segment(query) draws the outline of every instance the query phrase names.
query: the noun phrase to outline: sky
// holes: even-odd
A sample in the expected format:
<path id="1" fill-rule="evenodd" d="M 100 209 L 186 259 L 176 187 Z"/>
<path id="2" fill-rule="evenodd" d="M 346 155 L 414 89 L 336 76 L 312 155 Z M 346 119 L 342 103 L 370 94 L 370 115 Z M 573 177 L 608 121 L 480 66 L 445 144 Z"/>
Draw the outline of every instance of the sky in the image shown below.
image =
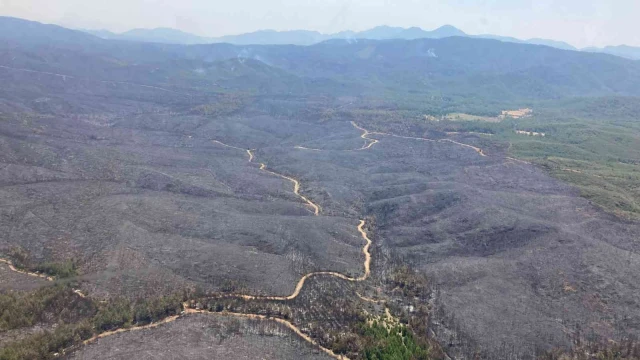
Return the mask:
<path id="1" fill-rule="evenodd" d="M 640 47 L 640 0 L 373 0 L 107 0 L 0 0 L 0 15 L 17 17 L 74 28 L 103 29 L 120 32 L 136 28 L 169 27 L 204 36 L 216 36 L 236 34 L 265 29 L 285 30 L 302 29 L 331 33 L 346 30 L 362 31 L 379 25 L 410 27 L 415 26 L 430 30 L 449 23 L 470 34 L 491 34 L 516 37 L 521 39 L 542 38 L 565 41 L 578 47 L 616 45 L 625 44 Z"/>

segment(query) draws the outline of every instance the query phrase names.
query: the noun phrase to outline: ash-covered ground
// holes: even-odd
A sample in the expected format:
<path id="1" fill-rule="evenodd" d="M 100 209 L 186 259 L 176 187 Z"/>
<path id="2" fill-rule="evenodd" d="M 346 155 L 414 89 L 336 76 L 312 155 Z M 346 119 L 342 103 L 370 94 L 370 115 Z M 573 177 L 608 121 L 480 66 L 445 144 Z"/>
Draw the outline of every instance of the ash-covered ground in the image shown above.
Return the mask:
<path id="1" fill-rule="evenodd" d="M 199 359 L 256 359 L 275 360 L 302 359 L 323 360 L 332 358 L 295 336 L 288 328 L 271 321 L 252 320 L 218 315 L 191 315 L 157 328 L 124 333 L 101 339 L 84 347 L 66 357 L 66 359 L 106 360 L 111 359 L 174 359 L 178 358 Z"/>
<path id="2" fill-rule="evenodd" d="M 201 104 L 221 104 L 219 97 L 188 96 L 132 86 L 91 85 L 27 73 L 19 79 L 39 90 L 20 94 L 19 101 L 4 101 L 0 130 L 0 252 L 19 245 L 38 262 L 72 260 L 78 263 L 80 288 L 95 299 L 150 296 L 198 286 L 207 290 L 273 295 L 290 295 L 302 274 L 327 270 L 358 276 L 363 272 L 362 240 L 356 229 L 359 219 L 370 217 L 375 251 L 394 260 L 373 262 L 374 270 L 383 273 L 390 266 L 407 263 L 419 269 L 436 284 L 443 332 L 436 335 L 445 340 L 453 331 L 489 352 L 508 346 L 524 353 L 568 344 L 576 328 L 614 338 L 640 331 L 638 235 L 640 226 L 600 212 L 574 190 L 530 165 L 506 159 L 500 152 L 486 151 L 487 156 L 452 142 L 431 142 L 371 133 L 379 142 L 371 146 L 349 119 L 308 117 L 298 110 L 314 100 L 303 98 L 278 103 L 256 98 L 230 111 L 210 113 L 200 111 Z M 293 191 L 292 182 L 259 169 L 262 162 L 271 171 L 300 180 L 302 193 L 323 209 L 318 217 Z M 142 333 L 124 334 L 104 342 L 123 341 L 123 351 L 141 351 Z M 154 330 L 168 335 L 172 326 L 182 327 L 181 337 L 191 338 L 189 331 L 199 331 L 182 319 L 174 325 Z M 289 339 L 285 341 L 280 359 L 308 347 Z M 246 343 L 240 336 L 216 346 L 223 352 Z M 76 356 L 102 353 L 100 342 Z M 275 339 L 259 335 L 262 349 Z M 256 158 L 251 162 L 245 149 L 253 149 Z M 475 137 L 455 138 L 450 139 L 472 143 Z M 224 147 L 215 140 L 238 148 Z M 197 319 L 201 322 L 228 320 Z M 185 352 L 191 348 L 180 342 Z"/>

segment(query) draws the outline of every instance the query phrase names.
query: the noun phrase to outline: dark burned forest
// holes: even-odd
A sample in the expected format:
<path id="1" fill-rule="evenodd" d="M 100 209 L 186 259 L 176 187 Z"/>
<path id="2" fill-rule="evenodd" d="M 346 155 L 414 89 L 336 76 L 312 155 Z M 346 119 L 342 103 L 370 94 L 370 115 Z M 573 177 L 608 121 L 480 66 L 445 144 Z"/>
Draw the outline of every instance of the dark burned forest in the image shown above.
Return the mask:
<path id="1" fill-rule="evenodd" d="M 11 18 L 0 18 L 0 37 L 0 335 L 0 359 L 225 358 L 320 359 L 640 359 L 639 254 L 638 189 L 640 138 L 640 63 L 608 55 L 565 51 L 543 46 L 458 37 L 431 39 L 347 42 L 334 40 L 308 46 L 172 45 L 101 39 L 78 31 Z"/>

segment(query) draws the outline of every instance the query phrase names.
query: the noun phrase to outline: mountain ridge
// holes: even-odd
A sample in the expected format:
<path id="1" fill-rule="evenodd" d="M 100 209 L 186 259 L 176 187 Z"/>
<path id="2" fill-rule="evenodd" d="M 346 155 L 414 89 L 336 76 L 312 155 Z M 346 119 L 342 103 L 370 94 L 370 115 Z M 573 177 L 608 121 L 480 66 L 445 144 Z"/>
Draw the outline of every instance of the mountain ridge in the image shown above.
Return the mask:
<path id="1" fill-rule="evenodd" d="M 179 44 L 188 45 L 218 43 L 228 43 L 236 45 L 300 45 L 307 46 L 334 39 L 360 39 L 383 40 L 400 39 L 439 38 L 455 36 L 469 36 L 465 33 L 452 25 L 445 25 L 430 31 L 415 27 L 405 28 L 382 25 L 371 29 L 359 32 L 347 30 L 331 34 L 324 34 L 317 31 L 305 30 L 292 30 L 280 31 L 267 29 L 236 35 L 228 35 L 217 37 L 205 37 L 170 28 L 163 27 L 150 29 L 137 28 L 121 33 L 115 33 L 108 30 L 96 30 L 78 29 L 104 39 L 165 43 L 166 44 Z"/>
<path id="2" fill-rule="evenodd" d="M 615 46 L 607 46 L 602 48 L 592 47 L 586 48 L 582 50 L 586 52 L 603 53 L 609 54 L 634 60 L 640 60 L 640 47 L 636 47 L 625 45 L 619 45 Z"/>
<path id="3" fill-rule="evenodd" d="M 296 45 L 307 46 L 334 39 L 363 39 L 380 40 L 403 39 L 407 40 L 423 38 L 440 38 L 456 36 L 475 38 L 491 39 L 506 42 L 548 46 L 565 50 L 603 53 L 635 60 L 640 60 L 640 48 L 626 45 L 598 47 L 589 47 L 581 49 L 563 41 L 541 38 L 519 39 L 514 37 L 489 34 L 470 35 L 454 26 L 447 24 L 433 30 L 425 30 L 419 27 L 410 27 L 406 28 L 383 25 L 359 32 L 347 30 L 329 34 L 324 34 L 317 31 L 307 30 L 290 30 L 280 31 L 268 29 L 240 34 L 215 37 L 205 37 L 170 28 L 134 29 L 119 34 L 106 30 L 80 30 L 105 39 L 113 39 L 188 45 L 218 43 L 228 43 L 236 45 Z"/>
<path id="4" fill-rule="evenodd" d="M 0 180 L 2 197 L 0 252 L 23 261 L 27 270 L 49 269 L 50 276 L 70 272 L 64 297 L 44 296 L 68 307 L 61 310 L 38 306 L 40 297 L 8 297 L 21 306 L 0 322 L 2 326 L 21 319 L 32 307 L 38 310 L 33 323 L 60 313 L 44 325 L 56 332 L 32 332 L 32 323 L 0 332 L 0 358 L 43 359 L 63 353 L 74 358 L 130 358 L 171 354 L 207 358 L 231 327 L 224 325 L 219 338 L 203 338 L 185 316 L 199 311 L 264 319 L 286 319 L 309 351 L 333 348 L 353 360 L 396 345 L 424 358 L 530 359 L 548 349 L 571 348 L 584 333 L 595 346 L 626 336 L 640 339 L 640 307 L 636 307 L 640 265 L 636 249 L 640 223 L 614 217 L 600 208 L 640 217 L 640 194 L 636 194 L 640 153 L 640 62 L 613 56 L 456 35 L 454 29 L 445 27 L 432 36 L 455 35 L 442 38 L 393 39 L 398 36 L 424 36 L 421 29 L 379 28 L 375 36 L 392 39 L 355 41 L 350 35 L 309 46 L 208 44 L 186 45 L 103 39 L 77 31 L 26 21 L 0 19 Z M 398 329 L 402 338 L 383 337 L 374 348 L 368 327 L 373 315 Z M 225 343 L 225 354 L 241 358 L 260 358 L 266 345 L 253 331 L 251 340 L 262 348 L 248 354 L 243 343 Z M 128 329 L 145 329 L 143 338 L 130 338 L 89 353 L 92 338 L 125 339 Z M 300 359 L 300 351 L 268 344 L 273 358 Z M 24 279 L 0 279 L 0 291 L 22 291 Z M 79 316 L 67 312 L 81 301 L 90 301 Z M 171 345 L 150 355 L 160 341 Z M 162 323 L 179 318 L 180 329 Z M 391 334 L 381 323 L 373 330 Z M 375 271 L 374 281 L 359 282 Z M 164 36 L 183 36 L 168 29 Z"/>
<path id="5" fill-rule="evenodd" d="M 399 97 L 444 95 L 454 102 L 464 98 L 491 101 L 514 101 L 521 99 L 556 99 L 565 96 L 640 95 L 640 63 L 615 56 L 561 50 L 550 47 L 511 43 L 488 39 L 456 36 L 430 39 L 424 38 L 409 40 L 366 40 L 336 39 L 309 46 L 279 45 L 234 45 L 225 43 L 204 45 L 175 45 L 117 40 L 104 40 L 78 31 L 42 25 L 37 32 L 38 23 L 12 20 L 13 32 L 0 32 L 0 39 L 6 39 L 9 45 L 19 42 L 47 44 L 46 50 L 36 48 L 38 56 L 34 57 L 33 48 L 8 47 L 2 66 L 109 81 L 145 82 L 149 85 L 177 89 L 195 81 L 201 86 L 243 87 L 252 92 L 286 93 L 312 90 L 316 93 L 331 94 L 355 92 L 376 95 L 383 91 L 375 84 L 384 83 L 386 91 L 391 91 Z M 59 42 L 51 41 L 50 35 L 55 33 L 64 34 Z M 382 28 L 378 37 L 399 29 Z M 244 59 L 256 60 L 261 63 L 243 64 Z M 236 61 L 212 65 L 232 59 Z M 241 77 L 247 81 L 232 81 Z M 60 61 L 70 58 L 83 60 Z"/>

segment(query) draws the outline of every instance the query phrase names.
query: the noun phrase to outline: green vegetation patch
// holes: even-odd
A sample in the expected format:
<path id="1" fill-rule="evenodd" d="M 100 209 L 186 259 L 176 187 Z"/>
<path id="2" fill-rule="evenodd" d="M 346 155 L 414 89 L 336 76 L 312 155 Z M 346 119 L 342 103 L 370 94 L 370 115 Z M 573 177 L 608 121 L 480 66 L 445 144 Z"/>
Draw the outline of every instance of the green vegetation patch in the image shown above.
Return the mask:
<path id="1" fill-rule="evenodd" d="M 640 129 L 640 99 L 629 97 L 604 97 L 600 98 L 578 98 L 548 102 L 523 103 L 515 106 L 525 106 L 534 108 L 533 115 L 518 119 L 507 117 L 498 122 L 479 121 L 475 119 L 497 117 L 495 104 L 486 104 L 487 108 L 458 104 L 448 113 L 474 115 L 447 117 L 443 110 L 415 104 L 395 109 L 366 109 L 350 110 L 349 117 L 357 120 L 371 131 L 391 132 L 399 135 L 418 136 L 435 139 L 468 134 L 476 137 L 460 140 L 486 149 L 487 153 L 504 152 L 509 156 L 533 162 L 543 167 L 552 175 L 577 187 L 583 196 L 602 208 L 623 217 L 635 219 L 640 218 Z M 523 134 L 516 131 L 546 134 L 541 136 Z M 430 118 L 439 119 L 433 122 Z"/>
<path id="2" fill-rule="evenodd" d="M 36 264 L 29 268 L 30 271 L 32 271 L 45 274 L 59 278 L 67 278 L 77 276 L 78 274 L 76 263 L 72 260 L 69 260 L 61 262 L 47 262 L 40 264 Z"/>
<path id="3" fill-rule="evenodd" d="M 464 113 L 451 113 L 444 116 L 443 120 L 458 121 L 480 121 L 495 122 L 499 122 L 501 119 L 497 117 L 493 117 L 473 115 Z"/>
<path id="4" fill-rule="evenodd" d="M 424 343 L 420 343 L 408 327 L 403 324 L 387 327 L 374 320 L 371 324 L 367 324 L 360 327 L 360 334 L 364 340 L 363 358 L 370 360 L 426 360 L 431 358 L 430 355 L 428 344 Z"/>
<path id="5" fill-rule="evenodd" d="M 536 163 L 544 168 L 552 175 L 577 187 L 582 195 L 604 209 L 626 218 L 640 218 L 640 127 L 640 100 L 631 98 L 620 98 L 616 99 L 586 99 L 567 103 L 558 103 L 549 105 L 532 119 L 523 120 L 512 120 L 500 125 L 509 127 L 496 130 L 498 135 L 492 139 L 508 144 L 509 155 Z M 545 137 L 521 136 L 509 130 L 515 128 L 532 131 L 545 132 Z"/>
<path id="6" fill-rule="evenodd" d="M 124 299 L 118 299 L 101 308 L 92 320 L 95 329 L 99 333 L 120 328 L 143 325 L 159 321 L 167 317 L 179 314 L 183 310 L 182 303 L 185 298 L 181 295 L 170 296 L 152 299 L 142 299 L 134 302 Z"/>
<path id="7" fill-rule="evenodd" d="M 50 262 L 38 263 L 33 260 L 28 252 L 22 248 L 16 246 L 10 249 L 6 257 L 10 259 L 16 268 L 20 270 L 38 273 L 59 278 L 70 278 L 78 275 L 78 271 L 76 262 L 70 259 L 68 260 L 56 262 Z"/>
<path id="8" fill-rule="evenodd" d="M 150 299 L 141 299 L 134 301 L 118 299 L 105 304 L 97 304 L 74 293 L 72 287 L 57 285 L 44 288 L 28 294 L 0 294 L 0 332 L 13 329 L 24 328 L 43 323 L 55 325 L 53 330 L 40 332 L 9 344 L 0 349 L 0 360 L 53 359 L 55 353 L 60 353 L 98 334 L 111 330 L 149 324 L 180 313 L 185 295 L 179 295 Z"/>
<path id="9" fill-rule="evenodd" d="M 54 323 L 75 322 L 82 318 L 92 316 L 96 311 L 95 305 L 89 300 L 80 297 L 68 286 L 56 285 L 58 286 L 45 287 L 37 290 L 31 293 L 18 293 L 12 292 L 0 294 L 0 331 L 4 331 L 32 326 L 38 323 Z"/>

